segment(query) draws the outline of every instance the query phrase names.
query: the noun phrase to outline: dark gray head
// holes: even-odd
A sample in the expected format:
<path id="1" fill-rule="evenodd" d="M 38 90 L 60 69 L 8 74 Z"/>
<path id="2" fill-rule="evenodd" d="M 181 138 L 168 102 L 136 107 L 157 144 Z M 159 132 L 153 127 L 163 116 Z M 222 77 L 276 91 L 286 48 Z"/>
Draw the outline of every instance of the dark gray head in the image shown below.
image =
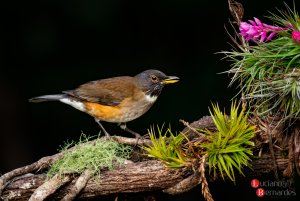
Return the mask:
<path id="1" fill-rule="evenodd" d="M 140 88 L 148 95 L 153 96 L 158 96 L 161 92 L 163 88 L 166 84 L 170 84 L 175 83 L 179 81 L 179 78 L 175 76 L 168 76 L 163 73 L 163 72 L 157 70 L 153 70 L 151 69 L 142 72 L 135 76 L 136 79 Z"/>

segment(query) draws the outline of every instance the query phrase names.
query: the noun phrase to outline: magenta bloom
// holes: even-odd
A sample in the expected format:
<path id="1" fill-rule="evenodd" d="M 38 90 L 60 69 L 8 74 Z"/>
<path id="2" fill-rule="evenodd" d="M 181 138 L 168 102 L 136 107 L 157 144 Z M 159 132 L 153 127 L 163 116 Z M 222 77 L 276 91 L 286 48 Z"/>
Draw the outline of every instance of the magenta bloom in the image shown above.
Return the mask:
<path id="1" fill-rule="evenodd" d="M 300 44 L 300 32 L 298 31 L 294 31 L 296 30 L 292 31 L 292 37 L 294 41 Z"/>
<path id="2" fill-rule="evenodd" d="M 252 20 L 248 20 L 248 22 L 241 22 L 240 27 L 239 26 L 241 36 L 243 36 L 247 41 L 252 40 L 262 42 L 268 41 L 272 39 L 275 35 L 276 33 L 287 29 L 282 28 L 274 26 L 269 25 L 261 22 L 259 19 L 255 18 L 254 17 L 254 21 Z"/>

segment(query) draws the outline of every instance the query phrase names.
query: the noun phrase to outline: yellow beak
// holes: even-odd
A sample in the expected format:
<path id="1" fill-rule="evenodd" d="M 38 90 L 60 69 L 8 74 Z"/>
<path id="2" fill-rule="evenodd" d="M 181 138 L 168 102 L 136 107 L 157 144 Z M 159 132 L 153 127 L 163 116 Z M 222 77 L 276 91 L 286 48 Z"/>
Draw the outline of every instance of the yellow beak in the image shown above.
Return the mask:
<path id="1" fill-rule="evenodd" d="M 166 78 L 162 80 L 162 83 L 167 84 L 171 84 L 175 83 L 179 81 L 179 78 L 175 76 L 167 76 Z"/>

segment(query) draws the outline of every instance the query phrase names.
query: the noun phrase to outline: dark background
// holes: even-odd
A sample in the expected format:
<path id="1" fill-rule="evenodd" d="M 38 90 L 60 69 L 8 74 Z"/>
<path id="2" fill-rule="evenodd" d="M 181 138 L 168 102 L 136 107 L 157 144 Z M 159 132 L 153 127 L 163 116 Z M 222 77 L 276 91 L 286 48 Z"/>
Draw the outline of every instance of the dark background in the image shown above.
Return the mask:
<path id="1" fill-rule="evenodd" d="M 231 78 L 226 74 L 217 74 L 229 69 L 229 63 L 221 59 L 223 55 L 215 53 L 224 50 L 230 50 L 230 40 L 224 28 L 230 16 L 226 0 L 211 1 L 193 0 L 172 0 L 150 1 L 126 0 L 74 0 L 64 1 L 45 0 L 41 1 L 9 1 L 2 7 L 4 16 L 1 28 L 4 56 L 0 64 L 0 89 L 1 93 L 0 106 L 0 174 L 16 168 L 31 163 L 44 156 L 55 154 L 57 150 L 65 141 L 77 140 L 82 132 L 89 135 L 97 135 L 99 128 L 91 117 L 59 102 L 53 102 L 37 104 L 29 103 L 28 98 L 40 95 L 58 93 L 63 90 L 72 89 L 87 81 L 122 75 L 134 75 L 148 68 L 159 69 L 167 74 L 179 76 L 182 80 L 175 85 L 167 86 L 151 110 L 140 118 L 127 124 L 131 129 L 144 134 L 150 125 L 168 123 L 172 124 L 173 129 L 180 131 L 183 127 L 179 122 L 179 118 L 191 122 L 207 114 L 211 102 L 218 102 L 221 107 L 228 108 L 231 99 L 237 91 L 233 88 L 227 88 Z M 249 179 L 240 181 L 236 186 L 230 183 L 212 184 L 213 194 L 221 200 L 235 196 L 239 199 L 255 200 L 254 191 L 249 184 Z M 245 0 L 241 1 L 245 8 L 245 20 L 255 17 L 268 21 L 265 17 L 269 11 L 276 13 L 276 8 L 284 9 L 283 0 Z M 105 127 L 111 133 L 126 135 L 114 124 L 105 123 Z M 176 200 L 196 200 L 196 197 L 176 196 Z M 196 194 L 198 200 L 201 199 L 200 189 L 196 189 L 188 195 Z M 286 1 L 291 7 L 293 1 Z"/>

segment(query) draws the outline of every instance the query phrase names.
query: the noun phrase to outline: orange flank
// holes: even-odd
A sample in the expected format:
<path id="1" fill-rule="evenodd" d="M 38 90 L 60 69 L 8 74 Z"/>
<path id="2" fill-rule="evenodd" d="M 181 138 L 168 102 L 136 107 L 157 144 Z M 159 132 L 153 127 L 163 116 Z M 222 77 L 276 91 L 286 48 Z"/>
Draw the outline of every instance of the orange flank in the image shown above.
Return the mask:
<path id="1" fill-rule="evenodd" d="M 104 121 L 111 122 L 118 122 L 122 116 L 122 112 L 118 106 L 110 106 L 102 105 L 98 103 L 89 102 L 85 102 L 84 104 L 87 112 L 89 114 L 97 119 Z"/>

